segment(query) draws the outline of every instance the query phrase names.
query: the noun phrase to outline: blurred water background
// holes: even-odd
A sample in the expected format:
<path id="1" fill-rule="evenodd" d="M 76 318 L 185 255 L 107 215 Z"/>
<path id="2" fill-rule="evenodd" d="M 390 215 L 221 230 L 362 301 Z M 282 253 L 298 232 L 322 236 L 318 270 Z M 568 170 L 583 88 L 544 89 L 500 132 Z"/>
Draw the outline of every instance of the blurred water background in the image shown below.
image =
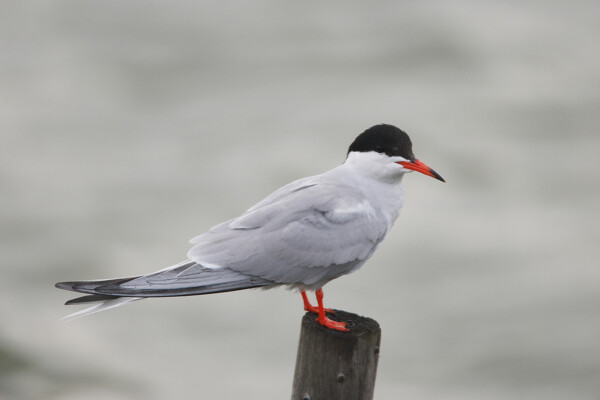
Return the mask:
<path id="1" fill-rule="evenodd" d="M 348 144 L 363 130 L 382 121 L 400 126 L 412 136 L 417 155 L 447 179 L 447 185 L 414 173 L 407 178 L 407 202 L 397 224 L 377 253 L 362 269 L 325 287 L 326 305 L 373 317 L 383 326 L 383 340 L 375 396 L 379 399 L 600 399 L 599 145 L 600 105 L 599 1 L 314 2 L 130 1 L 49 1 L 5 1 L 0 4 L 0 316 L 0 399 L 281 399 L 290 395 L 302 308 L 300 296 L 282 289 L 146 301 L 65 324 L 58 319 L 77 308 L 61 306 L 71 295 L 53 288 L 55 281 L 120 277 L 151 272 L 184 259 L 189 238 L 241 212 L 286 182 L 325 171 L 343 162 Z"/>

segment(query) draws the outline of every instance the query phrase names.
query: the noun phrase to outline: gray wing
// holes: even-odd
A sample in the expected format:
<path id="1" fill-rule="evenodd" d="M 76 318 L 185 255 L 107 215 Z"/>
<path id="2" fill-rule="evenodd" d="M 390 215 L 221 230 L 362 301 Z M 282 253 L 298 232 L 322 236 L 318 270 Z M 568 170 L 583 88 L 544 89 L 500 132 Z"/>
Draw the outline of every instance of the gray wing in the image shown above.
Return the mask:
<path id="1" fill-rule="evenodd" d="M 135 277 L 104 280 L 60 282 L 55 285 L 59 288 L 88 294 L 90 295 L 68 301 L 67 304 L 71 304 L 109 300 L 120 296 L 133 297 L 159 297 L 182 296 L 215 293 L 259 287 L 272 286 L 272 282 L 239 273 L 226 268 L 218 269 L 207 268 L 192 261 L 187 261 L 151 274 Z"/>
<path id="2" fill-rule="evenodd" d="M 290 284 L 308 288 L 318 288 L 328 281 L 358 268 L 370 256 L 389 229 L 380 213 L 374 209 L 361 192 L 353 187 L 306 178 L 286 186 L 274 193 L 239 217 L 216 226 L 206 233 L 191 240 L 195 246 L 188 252 L 188 258 L 205 267 L 216 269 L 223 268 L 249 276 L 281 284 Z"/>
<path id="3" fill-rule="evenodd" d="M 190 260 L 151 274 L 137 277 L 96 281 L 60 282 L 56 287 L 89 294 L 70 303 L 103 301 L 107 304 L 82 311 L 86 314 L 124 303 L 115 300 L 119 295 L 133 298 L 193 295 L 271 286 L 279 284 L 290 284 L 306 289 L 317 289 L 330 280 L 355 270 L 370 256 L 390 228 L 385 219 L 355 187 L 325 181 L 322 177 L 301 179 L 283 187 L 237 218 L 218 225 L 192 240 L 194 246 L 188 254 Z"/>

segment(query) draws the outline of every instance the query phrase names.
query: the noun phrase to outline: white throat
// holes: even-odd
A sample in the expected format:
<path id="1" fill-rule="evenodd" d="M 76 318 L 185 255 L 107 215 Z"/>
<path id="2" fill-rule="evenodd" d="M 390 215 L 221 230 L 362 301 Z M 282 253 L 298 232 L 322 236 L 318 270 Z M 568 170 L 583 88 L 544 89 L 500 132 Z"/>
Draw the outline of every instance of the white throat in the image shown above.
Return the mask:
<path id="1" fill-rule="evenodd" d="M 401 183 L 403 176 L 408 171 L 395 161 L 406 161 L 401 157 L 389 157 L 388 155 L 376 152 L 350 152 L 344 164 L 348 167 L 353 169 L 356 173 L 364 177 L 390 184 L 397 184 Z"/>

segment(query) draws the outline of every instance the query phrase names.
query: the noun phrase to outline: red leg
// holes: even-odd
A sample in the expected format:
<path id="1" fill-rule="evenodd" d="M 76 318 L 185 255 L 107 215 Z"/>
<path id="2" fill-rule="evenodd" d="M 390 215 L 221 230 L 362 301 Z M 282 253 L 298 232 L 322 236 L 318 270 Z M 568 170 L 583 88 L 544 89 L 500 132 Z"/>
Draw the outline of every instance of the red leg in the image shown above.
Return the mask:
<path id="1" fill-rule="evenodd" d="M 321 288 L 316 291 L 316 296 L 318 303 L 318 317 L 316 320 L 322 325 L 328 328 L 337 330 L 342 331 L 348 331 L 350 330 L 345 328 L 346 324 L 347 323 L 334 321 L 326 317 L 325 313 L 325 309 L 323 307 L 323 292 Z"/>
<path id="2" fill-rule="evenodd" d="M 304 307 L 305 311 L 313 312 L 314 313 L 318 313 L 319 311 L 320 310 L 316 307 L 312 306 L 307 296 L 305 291 L 302 291 L 301 294 L 303 299 Z M 324 311 L 327 313 L 334 313 L 334 311 L 330 309 L 325 308 Z"/>

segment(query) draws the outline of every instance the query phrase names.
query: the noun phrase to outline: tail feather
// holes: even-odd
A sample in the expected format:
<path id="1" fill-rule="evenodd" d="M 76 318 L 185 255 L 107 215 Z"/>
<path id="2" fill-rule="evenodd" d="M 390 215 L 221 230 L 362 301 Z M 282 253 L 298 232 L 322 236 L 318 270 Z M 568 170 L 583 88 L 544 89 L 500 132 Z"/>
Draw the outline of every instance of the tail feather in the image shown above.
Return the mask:
<path id="1" fill-rule="evenodd" d="M 117 298 L 116 296 L 102 295 L 83 295 L 85 296 L 78 297 L 67 301 L 65 304 L 66 305 L 82 304 L 94 302 L 98 302 L 112 300 Z"/>
<path id="2" fill-rule="evenodd" d="M 136 300 L 152 297 L 165 297 L 197 295 L 233 291 L 251 288 L 272 286 L 276 283 L 267 280 L 239 273 L 227 268 L 208 268 L 191 261 L 187 261 L 154 273 L 143 276 L 105 280 L 60 282 L 54 285 L 58 288 L 87 294 L 70 300 L 64 304 L 70 305 L 97 302 L 101 303 L 70 315 L 63 319 L 71 319 L 80 317 L 120 306 Z"/>
<path id="3" fill-rule="evenodd" d="M 140 297 L 113 297 L 112 299 L 106 300 L 101 303 L 79 311 L 68 315 L 60 320 L 68 321 L 79 318 L 99 312 L 114 308 L 119 307 L 128 303 L 139 300 L 144 299 Z"/>

